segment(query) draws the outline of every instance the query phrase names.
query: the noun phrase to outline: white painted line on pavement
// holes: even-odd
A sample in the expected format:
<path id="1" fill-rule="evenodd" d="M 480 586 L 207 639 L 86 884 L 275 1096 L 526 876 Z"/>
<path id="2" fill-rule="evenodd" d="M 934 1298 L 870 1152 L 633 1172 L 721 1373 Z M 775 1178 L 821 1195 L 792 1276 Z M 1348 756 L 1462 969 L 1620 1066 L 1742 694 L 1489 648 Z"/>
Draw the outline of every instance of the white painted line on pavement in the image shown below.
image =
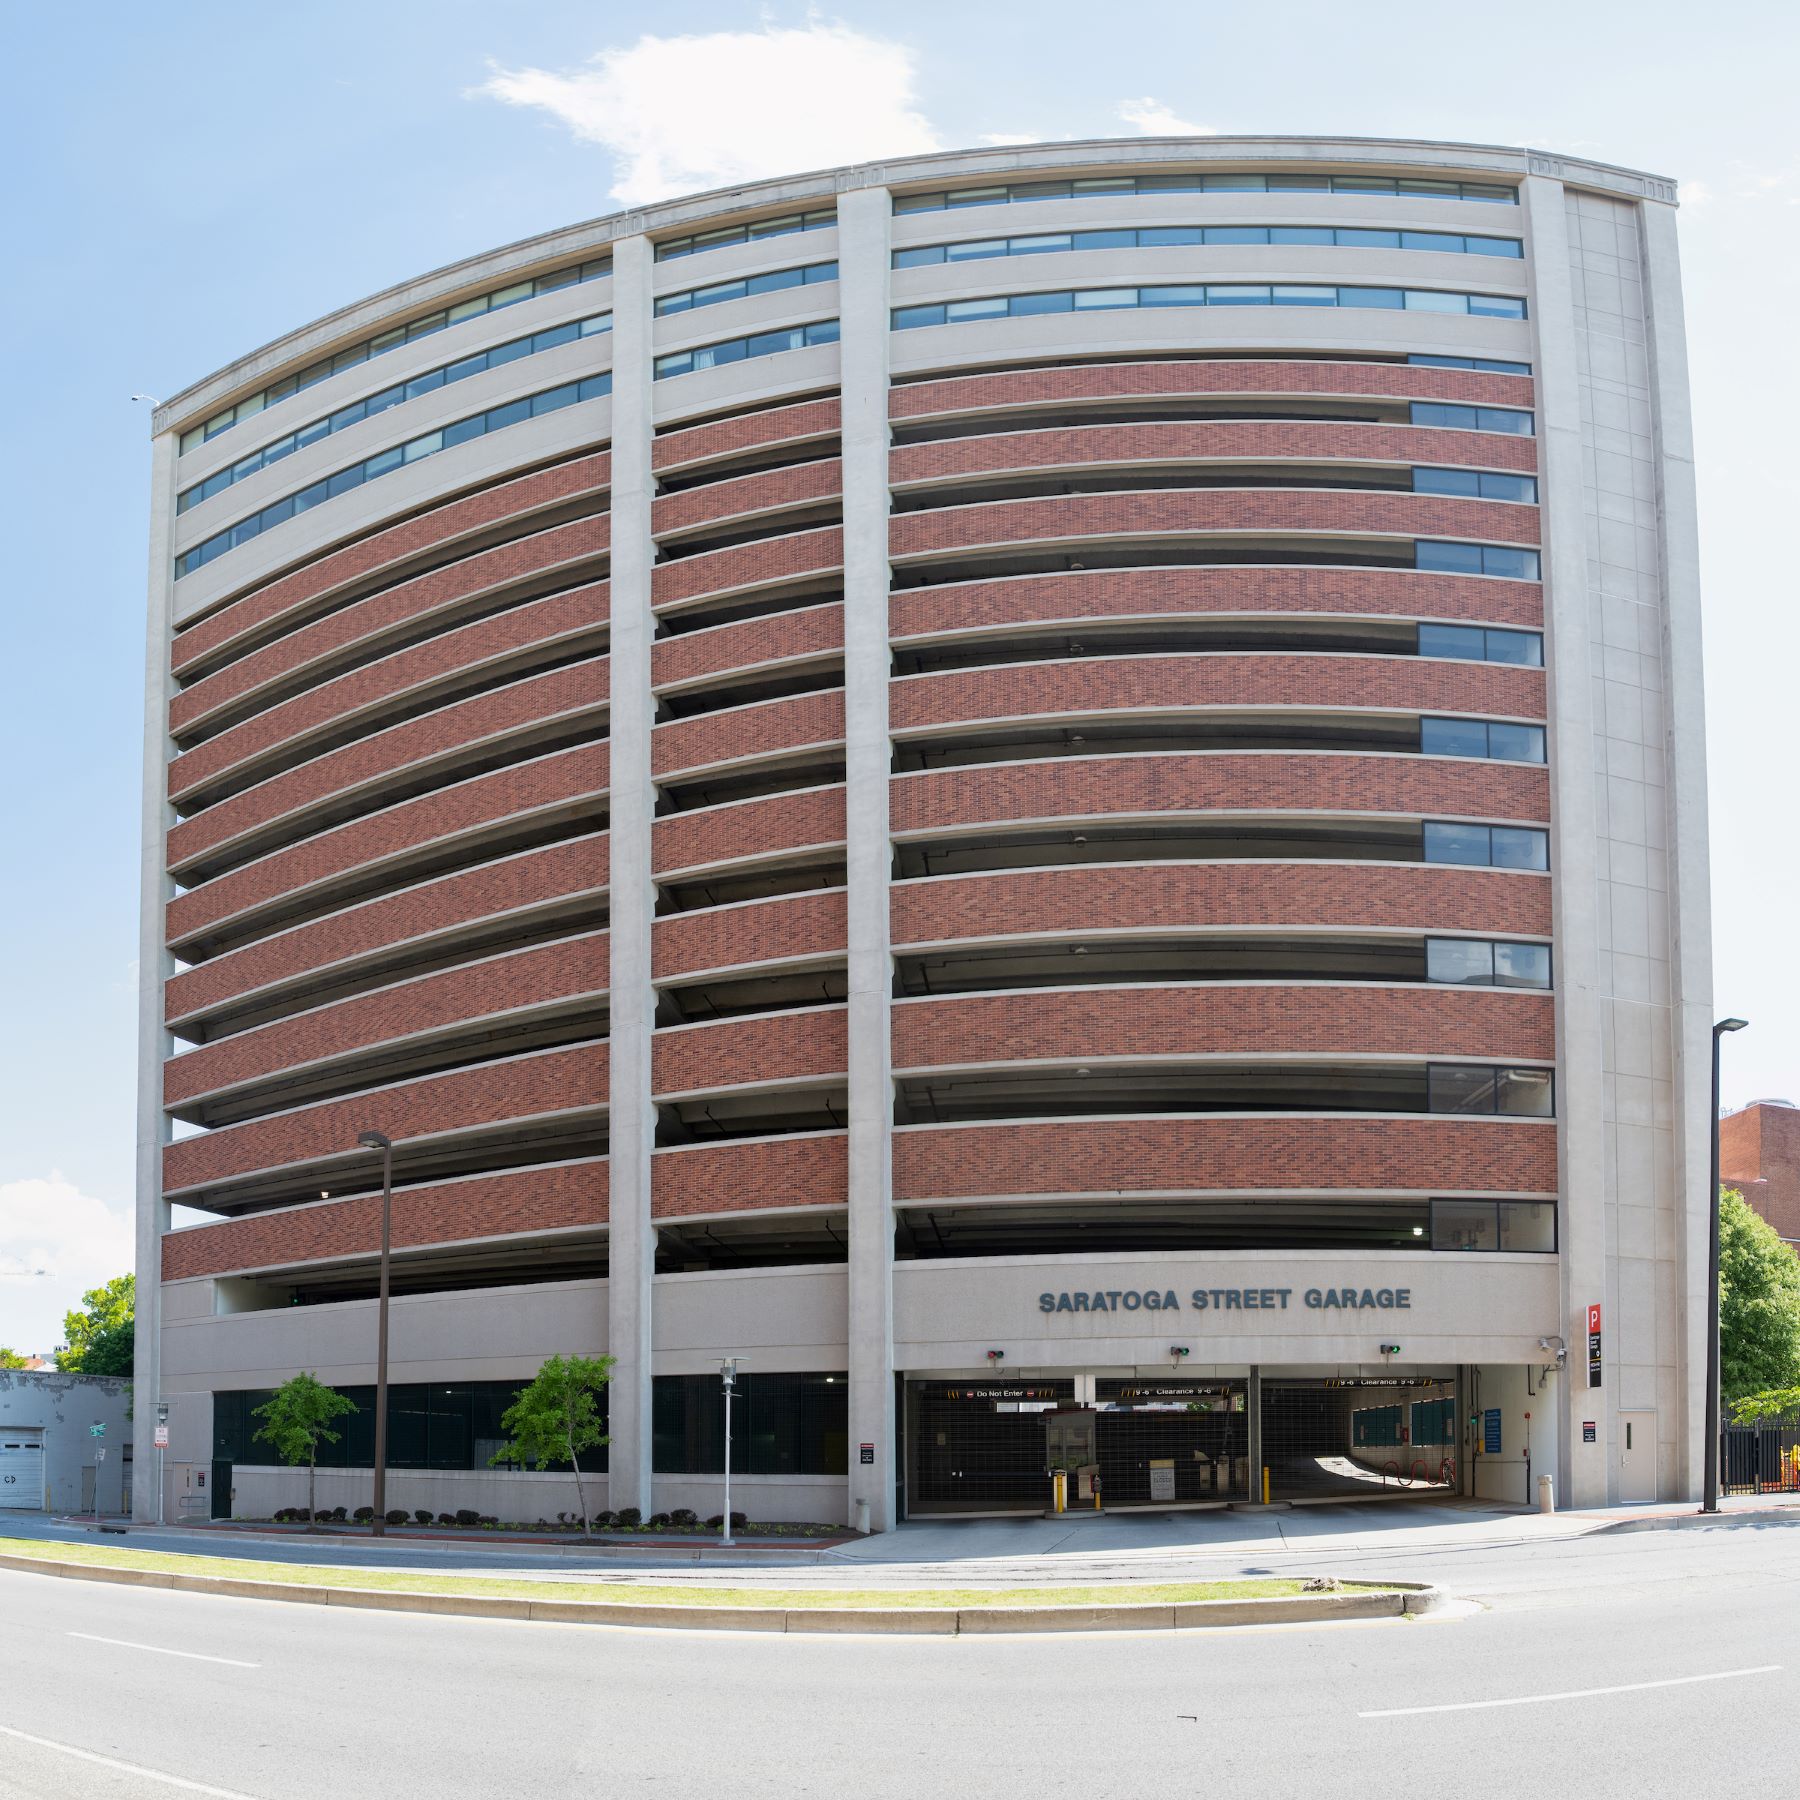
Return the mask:
<path id="1" fill-rule="evenodd" d="M 260 1663 L 151 1645 L 76 1631 L 68 1631 L 66 1635 L 78 1639 L 165 1655 L 249 1669 L 260 1668 Z"/>
<path id="2" fill-rule="evenodd" d="M 179 1790 L 212 1797 L 216 1800 L 254 1800 L 254 1796 L 197 1782 L 37 1736 L 0 1724 L 0 1735 L 24 1742 L 87 1762 L 161 1783 Z"/>
<path id="3" fill-rule="evenodd" d="M 1606 1696 L 1768 1674 L 1781 1671 L 1782 1665 L 1764 1665 L 1755 1667 L 1628 1684 L 1537 1695 L 1361 1712 L 1356 1716 L 1365 1719 L 1381 1719 L 1525 1705 Z"/>

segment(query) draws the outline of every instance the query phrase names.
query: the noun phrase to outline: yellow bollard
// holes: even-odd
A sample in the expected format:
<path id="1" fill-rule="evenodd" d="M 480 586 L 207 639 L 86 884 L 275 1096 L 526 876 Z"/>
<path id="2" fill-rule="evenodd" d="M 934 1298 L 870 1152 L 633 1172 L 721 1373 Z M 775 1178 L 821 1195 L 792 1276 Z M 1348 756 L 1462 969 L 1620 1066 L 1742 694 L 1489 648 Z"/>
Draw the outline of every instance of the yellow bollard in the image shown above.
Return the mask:
<path id="1" fill-rule="evenodd" d="M 1066 1472 L 1057 1469 L 1052 1475 L 1053 1487 L 1053 1511 L 1060 1516 L 1066 1509 Z"/>
<path id="2" fill-rule="evenodd" d="M 1266 1505 L 1270 1503 L 1271 1495 L 1271 1479 L 1269 1467 L 1264 1466 L 1262 1470 L 1262 1503 Z"/>

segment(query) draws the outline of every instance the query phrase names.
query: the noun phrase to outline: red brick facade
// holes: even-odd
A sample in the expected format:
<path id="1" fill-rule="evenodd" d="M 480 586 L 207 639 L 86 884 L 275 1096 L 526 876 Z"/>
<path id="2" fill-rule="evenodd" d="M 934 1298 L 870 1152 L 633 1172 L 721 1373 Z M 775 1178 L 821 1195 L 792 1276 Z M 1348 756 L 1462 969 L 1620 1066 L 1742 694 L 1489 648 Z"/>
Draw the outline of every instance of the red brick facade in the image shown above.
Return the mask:
<path id="1" fill-rule="evenodd" d="M 652 1161 L 651 1212 L 656 1219 L 822 1206 L 844 1206 L 847 1196 L 847 1140 L 843 1133 L 826 1133 L 659 1150 Z"/>
<path id="2" fill-rule="evenodd" d="M 735 455 L 764 446 L 836 436 L 840 422 L 840 404 L 836 397 L 750 411 L 721 421 L 658 433 L 653 449 L 653 467 L 660 473 Z"/>
<path id="3" fill-rule="evenodd" d="M 829 526 L 776 536 L 702 553 L 659 565 L 652 572 L 652 602 L 658 609 L 712 595 L 766 587 L 809 576 L 829 574 L 842 568 L 842 527 Z"/>
<path id="4" fill-rule="evenodd" d="M 835 600 L 659 640 L 652 645 L 652 686 L 666 691 L 711 675 L 734 673 L 768 664 L 842 652 L 843 638 L 842 603 Z"/>
<path id="5" fill-rule="evenodd" d="M 742 967 L 776 961 L 841 955 L 846 947 L 846 909 L 843 889 L 799 893 L 665 917 L 653 921 L 653 973 L 660 981 L 698 972 Z"/>
<path id="6" fill-rule="evenodd" d="M 652 1088 L 658 1096 L 740 1088 L 758 1082 L 840 1078 L 845 1071 L 847 1051 L 846 1016 L 842 1008 L 831 1007 L 748 1016 L 666 1029 L 655 1033 L 652 1046 Z"/>
<path id="7" fill-rule="evenodd" d="M 770 756 L 805 747 L 833 747 L 844 742 L 844 701 L 841 689 L 762 701 L 655 726 L 651 751 L 653 775 L 666 780 L 684 772 Z"/>
<path id="8" fill-rule="evenodd" d="M 737 520 L 839 497 L 841 493 L 841 462 L 834 457 L 731 478 L 661 496 L 653 502 L 652 527 L 659 537 L 726 520 Z"/>
<path id="9" fill-rule="evenodd" d="M 1721 1183 L 1740 1190 L 1751 1206 L 1800 1252 L 1800 1110 L 1786 1102 L 1757 1101 L 1720 1119 Z"/>
<path id="10" fill-rule="evenodd" d="M 661 878 L 680 871 L 714 867 L 734 860 L 765 858 L 816 846 L 842 846 L 845 838 L 844 786 L 839 784 L 732 803 L 656 819 L 652 829 L 652 869 Z"/>

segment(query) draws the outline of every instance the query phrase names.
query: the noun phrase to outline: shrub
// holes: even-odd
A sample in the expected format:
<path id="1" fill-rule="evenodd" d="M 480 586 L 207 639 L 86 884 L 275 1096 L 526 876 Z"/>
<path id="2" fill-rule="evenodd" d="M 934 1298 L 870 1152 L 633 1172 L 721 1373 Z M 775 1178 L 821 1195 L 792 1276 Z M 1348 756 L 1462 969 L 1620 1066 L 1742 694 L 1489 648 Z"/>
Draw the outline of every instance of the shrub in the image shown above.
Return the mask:
<path id="1" fill-rule="evenodd" d="M 449 1512 L 440 1512 L 436 1518 L 436 1524 L 442 1527 L 454 1527 L 458 1522 L 456 1516 Z"/>
<path id="2" fill-rule="evenodd" d="M 472 1528 L 480 1524 L 480 1515 L 472 1509 L 458 1509 L 454 1516 L 454 1522 L 457 1526 L 465 1528 Z"/>
<path id="3" fill-rule="evenodd" d="M 619 1509 L 615 1516 L 617 1527 L 634 1530 L 639 1528 L 642 1522 L 642 1514 L 640 1509 L 635 1507 Z"/>
<path id="4" fill-rule="evenodd" d="M 421 1508 L 414 1511 L 413 1518 L 416 1523 L 421 1526 L 430 1526 L 434 1521 L 434 1515 L 430 1509 Z"/>
<path id="5" fill-rule="evenodd" d="M 368 1523 L 372 1521 L 374 1516 L 372 1506 L 364 1505 L 356 1508 L 352 1516 L 355 1522 Z"/>
<path id="6" fill-rule="evenodd" d="M 389 1526 L 402 1526 L 410 1522 L 410 1516 L 404 1509 L 390 1509 L 384 1515 L 384 1521 Z"/>
<path id="7" fill-rule="evenodd" d="M 499 1525 L 498 1517 L 491 1515 L 478 1515 L 479 1526 L 484 1529 L 497 1529 Z"/>
<path id="8" fill-rule="evenodd" d="M 646 1522 L 647 1528 L 653 1530 L 661 1530 L 667 1528 L 671 1523 L 671 1515 L 665 1511 L 659 1511 L 652 1514 Z"/>
<path id="9" fill-rule="evenodd" d="M 733 1531 L 742 1530 L 748 1524 L 747 1515 L 734 1509 L 731 1515 L 732 1527 Z M 720 1530 L 724 1523 L 724 1514 L 710 1516 L 706 1522 L 708 1530 Z"/>
<path id="10" fill-rule="evenodd" d="M 612 1510 L 604 1509 L 592 1515 L 591 1524 L 596 1529 L 605 1529 L 615 1527 L 618 1523 L 618 1515 Z M 580 1524 L 578 1519 L 570 1519 L 571 1526 Z"/>
<path id="11" fill-rule="evenodd" d="M 347 1510 L 345 1506 L 339 1504 L 328 1513 L 319 1515 L 333 1522 L 345 1522 L 347 1515 Z"/>
<path id="12" fill-rule="evenodd" d="M 691 1530 L 698 1524 L 698 1515 L 692 1508 L 674 1508 L 668 1514 L 669 1524 L 676 1529 Z"/>

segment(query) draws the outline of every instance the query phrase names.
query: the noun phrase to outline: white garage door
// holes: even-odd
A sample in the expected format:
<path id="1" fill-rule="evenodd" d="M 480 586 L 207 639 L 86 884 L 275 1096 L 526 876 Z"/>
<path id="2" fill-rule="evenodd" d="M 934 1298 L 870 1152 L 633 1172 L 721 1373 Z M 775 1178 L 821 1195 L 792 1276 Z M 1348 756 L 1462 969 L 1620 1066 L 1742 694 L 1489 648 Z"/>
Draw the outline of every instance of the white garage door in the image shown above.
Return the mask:
<path id="1" fill-rule="evenodd" d="M 41 1509 L 43 1505 L 43 1450 L 41 1430 L 0 1429 L 0 1509 Z"/>

